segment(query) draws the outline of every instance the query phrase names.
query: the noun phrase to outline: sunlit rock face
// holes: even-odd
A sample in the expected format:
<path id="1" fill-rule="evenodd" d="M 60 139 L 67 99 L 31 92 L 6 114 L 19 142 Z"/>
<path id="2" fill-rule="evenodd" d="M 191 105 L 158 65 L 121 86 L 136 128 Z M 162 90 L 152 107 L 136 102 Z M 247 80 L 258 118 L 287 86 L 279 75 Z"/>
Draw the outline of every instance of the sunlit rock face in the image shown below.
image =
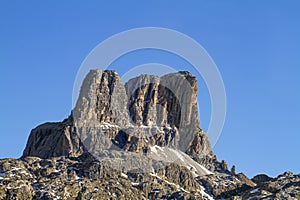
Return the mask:
<path id="1" fill-rule="evenodd" d="M 181 72 L 169 74 L 159 77 L 152 75 L 141 75 L 130 80 L 124 85 L 119 75 L 114 71 L 91 70 L 87 75 L 83 82 L 78 100 L 69 118 L 60 123 L 47 123 L 39 126 L 32 131 L 26 147 L 22 156 L 38 156 L 44 158 L 48 158 L 56 156 L 68 156 L 77 157 L 86 151 L 93 152 L 114 148 L 118 148 L 127 151 L 148 153 L 151 146 L 157 145 L 162 147 L 167 146 L 183 151 L 194 157 L 203 157 L 203 155 L 213 155 L 206 135 L 200 128 L 200 121 L 198 116 L 197 95 L 198 91 L 196 78 L 188 72 Z"/>

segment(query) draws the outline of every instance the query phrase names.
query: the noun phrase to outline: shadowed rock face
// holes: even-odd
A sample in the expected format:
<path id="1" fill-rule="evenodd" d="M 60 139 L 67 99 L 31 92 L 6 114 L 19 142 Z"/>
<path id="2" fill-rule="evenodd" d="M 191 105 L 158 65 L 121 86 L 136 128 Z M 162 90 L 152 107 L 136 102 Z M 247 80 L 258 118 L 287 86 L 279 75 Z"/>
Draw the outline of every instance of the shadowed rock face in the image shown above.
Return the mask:
<path id="1" fill-rule="evenodd" d="M 69 120 L 65 120 L 64 122 L 54 123 L 46 123 L 39 126 L 32 130 L 30 135 L 25 149 L 23 153 L 23 157 L 28 156 L 34 156 L 44 158 L 48 158 L 60 156 L 68 156 L 75 157 L 80 156 L 83 152 L 84 148 L 80 140 L 80 139 L 76 133 L 75 128 Z"/>
<path id="2" fill-rule="evenodd" d="M 197 79 L 188 72 L 183 72 L 168 74 L 162 77 L 150 75 L 144 75 L 131 79 L 124 85 L 118 74 L 114 71 L 91 70 L 87 75 L 83 82 L 78 100 L 69 118 L 61 122 L 43 124 L 32 130 L 28 142 L 24 151 L 23 156 L 37 156 L 43 158 L 49 158 L 57 156 L 63 156 L 78 157 L 86 151 L 100 151 L 113 148 L 119 148 L 126 151 L 143 152 L 148 152 L 152 145 L 175 147 L 188 154 L 194 157 L 198 157 L 202 155 L 213 155 L 211 148 L 206 135 L 200 128 L 200 124 L 198 116 L 197 97 Z"/>

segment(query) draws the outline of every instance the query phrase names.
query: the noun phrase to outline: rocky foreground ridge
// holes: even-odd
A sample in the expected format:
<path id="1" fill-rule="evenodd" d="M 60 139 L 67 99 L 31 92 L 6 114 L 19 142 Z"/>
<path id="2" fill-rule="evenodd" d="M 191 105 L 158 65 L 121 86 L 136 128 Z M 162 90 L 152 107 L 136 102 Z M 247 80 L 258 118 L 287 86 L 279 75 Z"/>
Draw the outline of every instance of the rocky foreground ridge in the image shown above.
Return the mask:
<path id="1" fill-rule="evenodd" d="M 211 148 L 205 132 L 201 129 L 196 98 L 198 90 L 196 78 L 188 72 L 179 72 L 159 77 L 151 75 L 142 75 L 130 80 L 124 86 L 119 75 L 114 71 L 91 70 L 87 75 L 84 81 L 75 107 L 68 118 L 61 122 L 43 124 L 32 130 L 22 157 L 18 159 L 0 159 L 0 199 L 300 199 L 300 176 L 287 172 L 275 178 L 271 178 L 265 175 L 258 175 L 251 179 L 241 173 L 237 174 L 234 167 L 229 171 L 226 161 L 218 161 Z"/>

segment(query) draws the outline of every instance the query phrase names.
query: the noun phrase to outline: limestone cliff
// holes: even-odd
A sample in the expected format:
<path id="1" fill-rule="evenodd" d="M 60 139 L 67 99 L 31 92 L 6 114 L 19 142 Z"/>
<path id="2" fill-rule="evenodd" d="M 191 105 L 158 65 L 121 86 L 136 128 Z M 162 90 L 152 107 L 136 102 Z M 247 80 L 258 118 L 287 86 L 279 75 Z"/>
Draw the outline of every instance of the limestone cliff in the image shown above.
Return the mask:
<path id="1" fill-rule="evenodd" d="M 207 155 L 213 156 L 207 136 L 200 128 L 200 121 L 198 116 L 197 95 L 197 79 L 188 72 L 183 72 L 168 74 L 162 77 L 150 75 L 144 75 L 131 79 L 124 85 L 118 74 L 114 71 L 91 70 L 87 75 L 83 82 L 78 100 L 69 118 L 60 123 L 47 123 L 39 126 L 32 130 L 28 142 L 24 151 L 23 156 L 38 156 L 42 158 L 49 158 L 57 156 L 66 156 L 77 157 L 85 152 L 98 151 L 117 147 L 125 151 L 144 152 L 149 152 L 150 147 L 155 145 L 163 147 L 166 146 L 173 147 L 189 154 L 194 157 L 199 157 Z"/>

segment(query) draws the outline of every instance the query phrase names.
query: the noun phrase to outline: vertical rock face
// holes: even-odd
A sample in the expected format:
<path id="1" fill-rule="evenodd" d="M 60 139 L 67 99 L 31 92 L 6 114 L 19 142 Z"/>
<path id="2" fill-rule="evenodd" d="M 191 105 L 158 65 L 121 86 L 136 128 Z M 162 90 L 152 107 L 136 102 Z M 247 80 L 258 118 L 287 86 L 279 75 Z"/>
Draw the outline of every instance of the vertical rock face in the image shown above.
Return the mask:
<path id="1" fill-rule="evenodd" d="M 121 126 L 125 126 L 129 124 L 129 117 L 127 111 L 127 97 L 126 92 L 121 79 L 118 74 L 114 71 L 107 71 L 93 70 L 88 73 L 85 79 L 81 88 L 80 95 L 73 111 L 73 117 L 76 125 L 80 127 L 85 126 L 95 126 L 104 123 L 108 123 Z"/>
<path id="2" fill-rule="evenodd" d="M 127 110 L 127 97 L 125 89 L 119 76 L 115 71 L 108 71 L 92 70 L 87 75 L 83 82 L 78 100 L 69 118 L 60 123 L 47 123 L 39 126 L 32 130 L 27 144 L 22 156 L 36 156 L 44 158 L 48 158 L 58 156 L 69 156 L 76 157 L 87 151 L 92 151 L 98 147 L 100 151 L 104 143 L 107 143 L 107 148 L 111 147 L 111 140 L 120 132 L 118 127 L 129 126 L 129 116 Z M 109 129 L 106 134 L 102 136 L 103 131 L 108 129 Z"/>
<path id="3" fill-rule="evenodd" d="M 187 72 L 181 72 L 177 73 L 169 74 L 160 78 L 152 75 L 142 75 L 136 78 L 129 80 L 125 85 L 127 94 L 129 98 L 129 110 L 133 120 L 137 125 L 154 126 L 152 125 L 161 126 L 173 126 L 177 128 L 188 126 L 192 124 L 195 128 L 199 128 L 199 124 L 197 102 L 196 95 L 197 97 L 197 79 Z"/>
<path id="4" fill-rule="evenodd" d="M 157 120 L 157 110 L 155 105 L 157 104 L 158 97 L 159 83 L 160 81 L 159 77 L 151 75 L 142 75 L 132 79 L 128 81 L 125 85 L 126 91 L 129 99 L 128 108 L 132 121 L 138 126 L 144 125 L 146 126 L 150 126 L 159 124 L 159 120 Z"/>
<path id="5" fill-rule="evenodd" d="M 73 126 L 75 127 L 80 138 L 85 148 L 89 152 L 97 152 L 106 149 L 110 149 L 113 145 L 112 141 L 116 138 L 120 140 L 124 140 L 124 137 L 120 138 L 120 134 L 119 134 L 121 127 L 126 127 L 130 125 L 130 121 L 127 109 L 127 97 L 125 89 L 121 79 L 115 71 L 108 71 L 92 70 L 87 75 L 81 87 L 80 94 L 75 107 L 72 113 Z"/>
<path id="6" fill-rule="evenodd" d="M 60 156 L 68 156 L 75 157 L 79 156 L 84 152 L 84 148 L 76 132 L 74 127 L 70 121 L 71 120 L 65 120 L 64 122 L 52 123 L 46 123 L 39 126 L 32 130 L 28 140 L 27 144 L 23 153 L 23 156 L 34 156 L 44 158 L 48 158 Z"/>
<path id="7" fill-rule="evenodd" d="M 189 72 L 181 72 L 177 73 L 168 74 L 160 78 L 152 75 L 142 75 L 128 81 L 125 85 L 127 95 L 129 99 L 128 108 L 131 117 L 134 123 L 139 126 L 154 126 L 172 130 L 178 140 L 175 145 L 179 145 L 179 149 L 186 151 L 191 155 L 195 155 L 201 153 L 207 153 L 211 152 L 210 146 L 207 138 L 204 132 L 200 128 L 200 122 L 198 117 L 197 94 L 198 90 L 196 77 L 192 76 Z M 164 145 L 168 145 L 169 141 L 166 141 Z"/>
<path id="8" fill-rule="evenodd" d="M 193 157 L 196 157 L 202 154 L 213 154 L 206 135 L 200 128 L 198 115 L 197 98 L 197 79 L 188 72 L 183 72 L 168 74 L 162 77 L 150 75 L 143 75 L 129 80 L 124 86 L 119 75 L 114 71 L 91 70 L 87 75 L 83 82 L 78 100 L 69 118 L 62 122 L 56 123 L 47 123 L 37 127 L 31 133 L 26 147 L 22 156 L 38 156 L 44 158 L 48 158 L 56 156 L 69 156 L 76 157 L 87 151 L 100 151 L 117 147 L 127 151 L 133 151 L 137 152 L 142 151 L 147 152 L 151 146 L 168 146 L 175 147 Z"/>

